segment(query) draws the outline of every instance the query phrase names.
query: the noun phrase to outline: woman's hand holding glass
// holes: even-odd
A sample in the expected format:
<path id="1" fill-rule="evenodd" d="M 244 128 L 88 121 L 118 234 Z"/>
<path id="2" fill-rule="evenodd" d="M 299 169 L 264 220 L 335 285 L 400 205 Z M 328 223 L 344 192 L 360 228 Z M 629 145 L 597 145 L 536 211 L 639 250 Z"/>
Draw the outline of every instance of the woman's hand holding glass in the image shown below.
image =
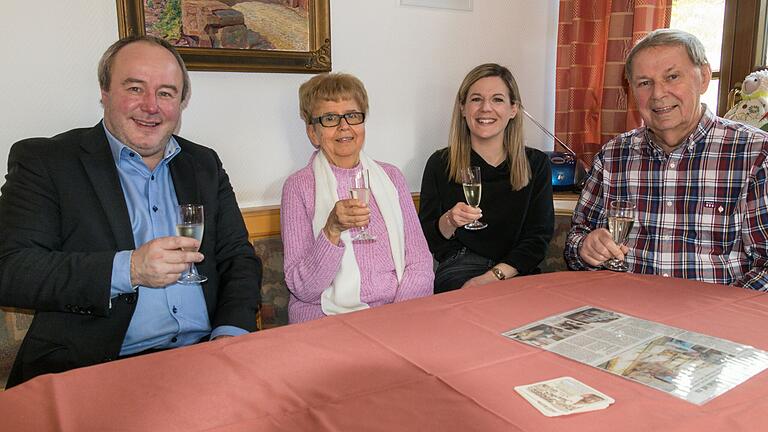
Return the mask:
<path id="1" fill-rule="evenodd" d="M 482 210 L 478 207 L 473 207 L 464 202 L 458 202 L 451 209 L 442 216 L 439 225 L 442 235 L 446 238 L 452 237 L 457 229 L 473 222 L 481 218 L 482 216 Z"/>
<path id="2" fill-rule="evenodd" d="M 335 245 L 339 245 L 340 237 L 342 232 L 352 228 L 360 228 L 368 225 L 370 221 L 370 211 L 367 205 L 361 201 L 356 199 L 344 199 L 336 202 L 328 217 L 323 231 L 330 242 Z"/>

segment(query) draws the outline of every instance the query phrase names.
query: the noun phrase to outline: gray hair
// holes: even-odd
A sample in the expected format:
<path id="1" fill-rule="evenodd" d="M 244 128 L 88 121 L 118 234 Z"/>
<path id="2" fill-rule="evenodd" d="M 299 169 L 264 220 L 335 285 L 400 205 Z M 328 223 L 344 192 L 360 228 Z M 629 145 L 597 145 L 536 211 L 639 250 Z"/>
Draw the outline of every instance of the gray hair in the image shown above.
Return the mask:
<path id="1" fill-rule="evenodd" d="M 100 88 L 104 91 L 109 91 L 111 80 L 111 76 L 114 60 L 120 50 L 131 43 L 140 42 L 144 42 L 159 46 L 169 51 L 175 58 L 183 74 L 183 85 L 181 93 L 181 103 L 185 102 L 191 90 L 191 83 L 187 69 L 183 60 L 175 48 L 167 40 L 150 35 L 133 35 L 122 38 L 111 45 L 105 52 L 100 59 L 97 72 Z"/>
<path id="2" fill-rule="evenodd" d="M 632 66 L 634 58 L 640 51 L 649 48 L 663 46 L 681 46 L 685 48 L 689 58 L 694 65 L 698 66 L 709 65 L 709 62 L 706 56 L 704 47 L 698 38 L 691 34 L 681 30 L 673 29 L 658 29 L 651 32 L 642 39 L 630 50 L 625 63 L 625 73 L 627 80 L 631 81 L 632 77 Z"/>

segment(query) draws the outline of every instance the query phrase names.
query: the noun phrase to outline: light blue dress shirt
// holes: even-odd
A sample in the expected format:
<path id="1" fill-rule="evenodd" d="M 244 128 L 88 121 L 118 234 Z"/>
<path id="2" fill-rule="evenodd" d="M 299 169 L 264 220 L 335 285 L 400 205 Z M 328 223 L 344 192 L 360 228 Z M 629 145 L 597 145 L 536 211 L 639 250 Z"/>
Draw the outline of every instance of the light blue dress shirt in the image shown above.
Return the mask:
<path id="1" fill-rule="evenodd" d="M 221 335 L 235 336 L 247 333 L 244 329 L 232 326 L 219 326 L 212 332 L 201 284 L 182 285 L 176 283 L 160 289 L 140 286 L 137 304 L 119 354 L 127 355 L 153 348 L 171 348 L 193 344 L 209 334 L 211 338 Z M 140 155 L 119 141 L 104 127 L 115 162 L 129 213 L 136 248 L 155 238 L 176 235 L 177 209 L 178 201 L 168 165 L 181 150 L 176 140 L 172 136 L 166 146 L 164 158 L 151 172 Z M 114 257 L 111 284 L 111 299 L 121 294 L 134 292 L 130 279 L 130 259 L 132 251 L 118 251 Z"/>

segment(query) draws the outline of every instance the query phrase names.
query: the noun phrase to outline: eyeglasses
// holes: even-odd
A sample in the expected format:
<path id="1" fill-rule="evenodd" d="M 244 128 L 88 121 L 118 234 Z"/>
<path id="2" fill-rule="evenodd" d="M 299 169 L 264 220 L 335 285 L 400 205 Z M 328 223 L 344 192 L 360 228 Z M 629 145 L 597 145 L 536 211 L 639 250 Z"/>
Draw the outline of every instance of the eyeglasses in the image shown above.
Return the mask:
<path id="1" fill-rule="evenodd" d="M 349 126 L 361 124 L 365 121 L 365 113 L 361 112 L 352 112 L 344 114 L 325 114 L 319 117 L 311 118 L 310 124 L 315 124 L 320 123 L 324 127 L 337 127 L 340 123 L 343 117 Z"/>

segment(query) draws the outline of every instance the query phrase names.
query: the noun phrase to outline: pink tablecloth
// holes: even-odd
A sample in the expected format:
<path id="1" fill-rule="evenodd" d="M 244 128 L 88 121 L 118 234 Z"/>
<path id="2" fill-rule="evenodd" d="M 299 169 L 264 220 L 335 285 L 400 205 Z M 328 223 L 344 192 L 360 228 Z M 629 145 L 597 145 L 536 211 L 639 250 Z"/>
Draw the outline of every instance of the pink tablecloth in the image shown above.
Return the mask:
<path id="1" fill-rule="evenodd" d="M 0 393 L 0 431 L 24 431 L 500 431 L 761 431 L 768 430 L 768 373 L 761 374 L 701 407 L 642 385 L 500 336 L 501 332 L 558 313 L 588 304 L 739 342 L 768 350 L 768 296 L 744 289 L 654 277 L 603 272 L 550 274 L 513 280 L 239 337 L 42 377 Z M 562 376 L 572 376 L 613 397 L 617 402 L 606 410 L 548 419 L 519 397 L 512 387 Z"/>

